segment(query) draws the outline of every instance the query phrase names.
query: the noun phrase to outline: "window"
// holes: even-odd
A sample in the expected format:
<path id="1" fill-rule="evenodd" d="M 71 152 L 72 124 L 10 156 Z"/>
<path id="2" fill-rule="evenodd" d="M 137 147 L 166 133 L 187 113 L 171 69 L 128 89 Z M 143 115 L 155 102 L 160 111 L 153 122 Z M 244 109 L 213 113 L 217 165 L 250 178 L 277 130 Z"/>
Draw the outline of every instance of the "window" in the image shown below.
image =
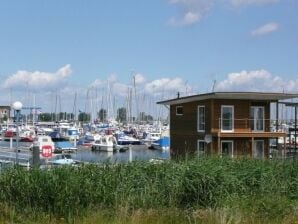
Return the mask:
<path id="1" fill-rule="evenodd" d="M 230 132 L 232 132 L 234 128 L 234 107 L 232 106 L 222 106 L 221 109 L 221 131 Z"/>
<path id="2" fill-rule="evenodd" d="M 183 106 L 176 106 L 176 115 L 183 115 Z"/>
<path id="3" fill-rule="evenodd" d="M 253 154 L 253 158 L 259 159 L 263 159 L 264 157 L 264 141 L 262 140 L 256 140 L 255 142 L 254 140 Z"/>
<path id="4" fill-rule="evenodd" d="M 197 128 L 198 132 L 206 131 L 205 130 L 205 106 L 198 106 L 197 115 Z"/>
<path id="5" fill-rule="evenodd" d="M 250 120 L 251 130 L 254 131 L 264 131 L 264 107 L 254 106 L 250 108 Z"/>
<path id="6" fill-rule="evenodd" d="M 206 142 L 203 140 L 198 140 L 197 143 L 197 148 L 198 156 L 203 156 L 201 155 L 205 154 L 206 146 Z"/>
<path id="7" fill-rule="evenodd" d="M 233 141 L 221 141 L 221 153 L 224 157 L 225 156 L 233 157 Z"/>

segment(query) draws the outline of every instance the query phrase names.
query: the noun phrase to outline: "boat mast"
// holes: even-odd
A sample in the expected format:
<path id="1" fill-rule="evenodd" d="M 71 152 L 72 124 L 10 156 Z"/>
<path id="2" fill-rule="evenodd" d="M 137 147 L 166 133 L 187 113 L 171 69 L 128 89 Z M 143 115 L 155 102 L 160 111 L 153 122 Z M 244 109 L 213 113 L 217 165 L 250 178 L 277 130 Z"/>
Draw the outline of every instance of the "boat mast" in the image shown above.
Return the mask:
<path id="1" fill-rule="evenodd" d="M 133 77 L 133 84 L 134 92 L 135 102 L 136 116 L 136 121 L 140 120 L 139 119 L 138 116 L 139 118 L 139 110 L 137 97 L 136 88 L 136 78 L 134 74 Z"/>
<path id="2" fill-rule="evenodd" d="M 73 112 L 72 112 L 74 117 L 73 118 L 73 119 L 76 124 L 77 118 L 77 94 L 75 91 L 74 103 L 73 108 Z"/>

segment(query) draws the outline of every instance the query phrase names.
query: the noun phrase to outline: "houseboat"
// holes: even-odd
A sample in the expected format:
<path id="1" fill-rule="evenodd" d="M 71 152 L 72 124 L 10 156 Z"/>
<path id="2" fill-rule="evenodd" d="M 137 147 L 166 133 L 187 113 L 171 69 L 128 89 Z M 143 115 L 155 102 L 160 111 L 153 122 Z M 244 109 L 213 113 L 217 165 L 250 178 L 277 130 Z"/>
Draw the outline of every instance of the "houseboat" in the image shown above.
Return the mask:
<path id="1" fill-rule="evenodd" d="M 279 127 L 279 105 L 290 99 L 298 98 L 298 94 L 278 93 L 250 92 L 212 92 L 210 93 L 181 97 L 176 98 L 158 102 L 157 103 L 169 107 L 170 113 L 170 151 L 172 157 L 178 157 L 193 154 L 201 155 L 204 154 L 210 154 L 225 155 L 231 157 L 249 157 L 261 159 L 269 157 L 270 151 L 270 139 L 275 141 L 282 137 L 286 143 L 287 132 Z M 274 130 L 270 126 L 272 123 L 271 119 L 277 121 Z M 285 155 L 286 145 L 284 145 L 281 153 Z M 274 119 L 272 110 L 276 111 Z"/>

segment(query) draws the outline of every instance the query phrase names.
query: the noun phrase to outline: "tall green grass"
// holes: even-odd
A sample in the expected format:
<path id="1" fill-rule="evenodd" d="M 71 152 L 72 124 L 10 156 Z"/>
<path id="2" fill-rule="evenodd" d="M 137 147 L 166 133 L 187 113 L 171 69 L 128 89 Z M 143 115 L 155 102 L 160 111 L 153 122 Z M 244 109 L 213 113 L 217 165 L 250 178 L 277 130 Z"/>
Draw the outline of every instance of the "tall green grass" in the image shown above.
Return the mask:
<path id="1" fill-rule="evenodd" d="M 0 174 L 0 202 L 2 206 L 6 206 L 15 214 L 27 214 L 39 216 L 44 213 L 52 219 L 62 218 L 69 221 L 76 218 L 81 220 L 88 215 L 102 211 L 113 211 L 114 216 L 124 209 L 132 215 L 136 211 L 170 211 L 179 211 L 186 217 L 185 213 L 200 211 L 215 211 L 215 214 L 219 214 L 223 211 L 234 211 L 247 217 L 253 216 L 257 219 L 266 222 L 282 220 L 290 216 L 298 217 L 298 161 L 278 161 L 242 159 L 212 158 L 204 158 L 180 161 L 167 161 L 161 164 L 153 164 L 146 162 L 136 162 L 125 164 L 86 165 L 79 167 L 65 167 L 48 170 L 33 169 L 29 171 L 21 169 L 10 169 Z M 186 220 L 195 220 L 192 213 L 191 218 Z M 106 215 L 106 219 L 114 219 Z"/>

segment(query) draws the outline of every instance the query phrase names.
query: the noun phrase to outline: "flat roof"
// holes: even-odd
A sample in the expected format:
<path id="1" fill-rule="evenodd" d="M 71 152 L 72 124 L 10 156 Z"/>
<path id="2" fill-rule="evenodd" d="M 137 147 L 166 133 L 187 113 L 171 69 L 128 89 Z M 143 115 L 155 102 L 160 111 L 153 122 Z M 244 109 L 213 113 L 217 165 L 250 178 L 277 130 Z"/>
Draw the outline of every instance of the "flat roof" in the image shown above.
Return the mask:
<path id="1" fill-rule="evenodd" d="M 230 99 L 249 100 L 253 100 L 260 101 L 258 100 L 267 101 L 276 101 L 289 99 L 298 98 L 298 94 L 282 93 L 275 93 L 255 92 L 213 92 L 209 93 L 201 94 L 189 96 L 176 98 L 157 102 L 157 104 L 172 105 L 186 103 L 196 101 L 206 100 L 213 99 Z"/>

